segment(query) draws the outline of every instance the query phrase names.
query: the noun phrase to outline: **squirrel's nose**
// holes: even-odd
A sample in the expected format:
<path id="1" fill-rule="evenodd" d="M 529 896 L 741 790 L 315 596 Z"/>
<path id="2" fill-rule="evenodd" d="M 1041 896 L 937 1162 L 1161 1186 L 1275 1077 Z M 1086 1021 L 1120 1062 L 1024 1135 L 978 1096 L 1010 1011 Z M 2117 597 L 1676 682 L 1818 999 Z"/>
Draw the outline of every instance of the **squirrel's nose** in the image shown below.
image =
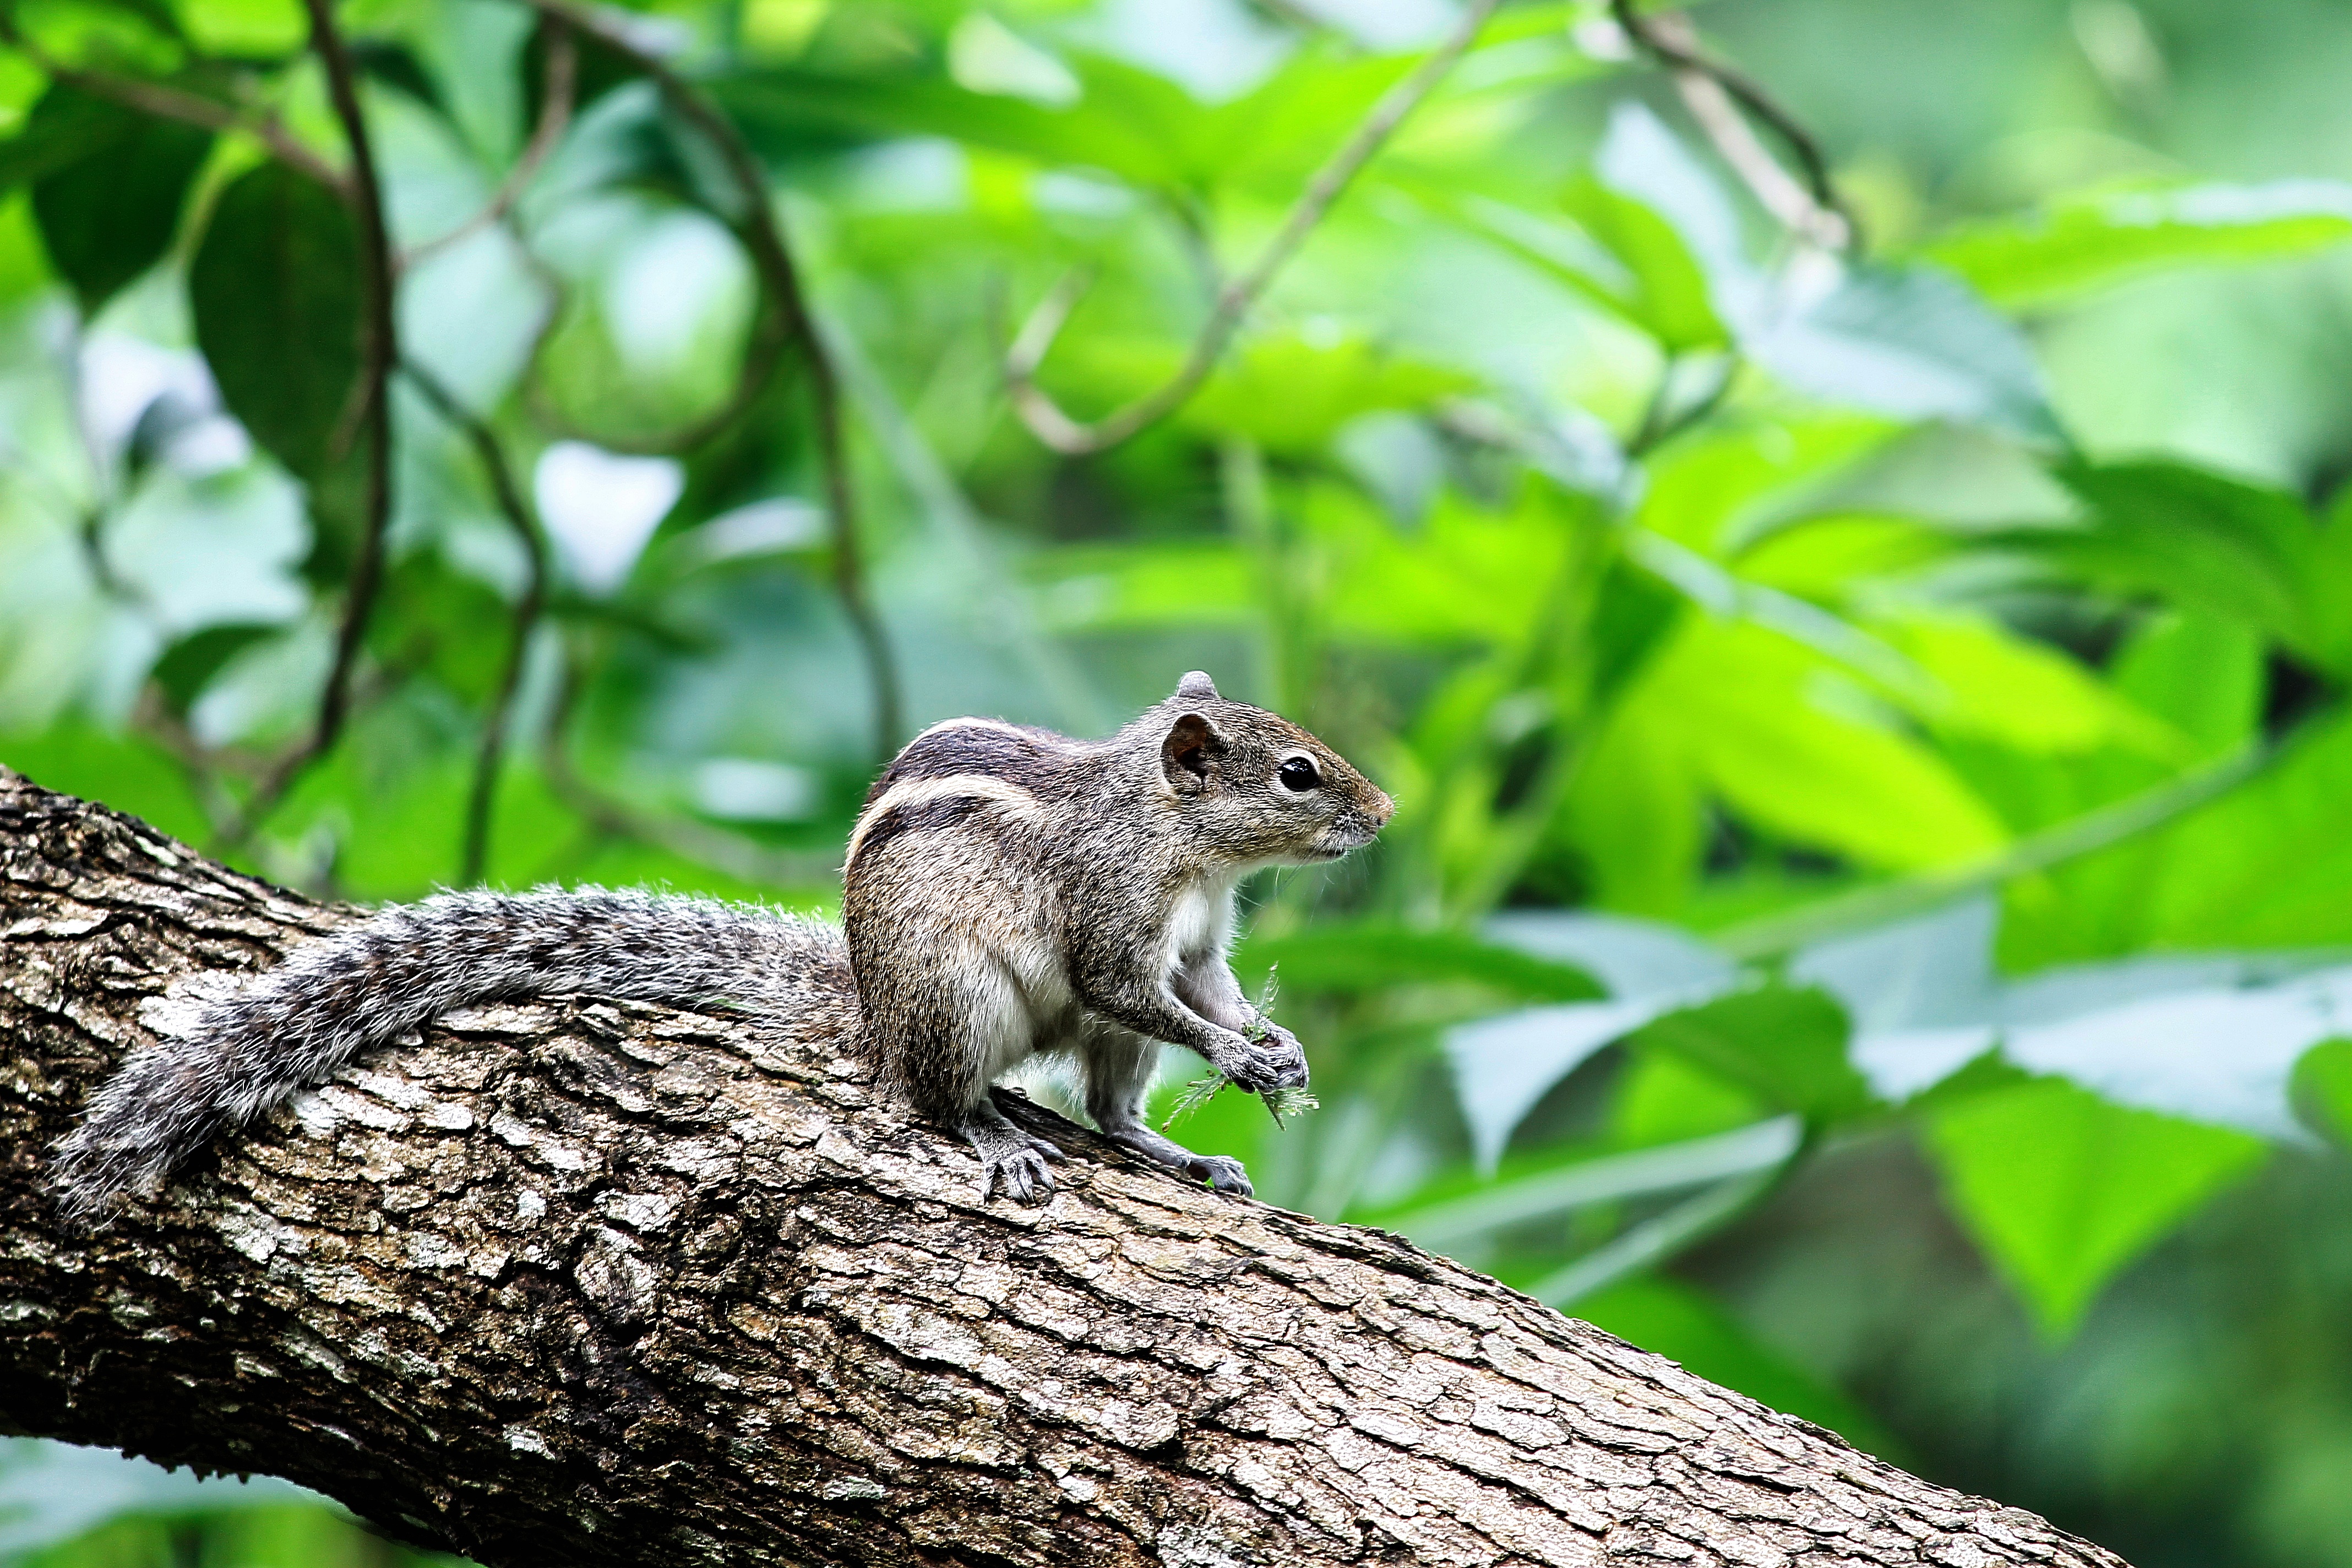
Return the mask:
<path id="1" fill-rule="evenodd" d="M 1393 815 L 1395 804 L 1392 798 L 1384 792 L 1374 791 L 1375 800 L 1370 813 L 1375 829 L 1384 826 Z"/>

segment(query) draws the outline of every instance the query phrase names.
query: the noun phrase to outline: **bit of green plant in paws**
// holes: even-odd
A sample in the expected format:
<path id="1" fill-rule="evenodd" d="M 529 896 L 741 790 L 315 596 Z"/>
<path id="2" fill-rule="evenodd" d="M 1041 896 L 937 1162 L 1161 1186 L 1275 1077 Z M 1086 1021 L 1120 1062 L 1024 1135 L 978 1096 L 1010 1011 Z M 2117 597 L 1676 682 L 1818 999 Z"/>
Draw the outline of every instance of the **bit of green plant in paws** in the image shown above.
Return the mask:
<path id="1" fill-rule="evenodd" d="M 1163 1131 L 1202 1109 L 1234 1081 L 1221 1070 L 1188 1083 L 1173 1102 L 1161 1128 Z M 1319 1109 L 1319 1100 L 1303 1086 L 1265 1089 L 1260 1098 L 1278 1128 L 1285 1125 L 1285 1118 Z M 1278 994 L 1278 966 L 1269 971 L 1254 1005 L 1254 1016 L 1242 1031 L 1252 1044 L 1262 1044 L 1270 1035 L 1270 1010 Z"/>

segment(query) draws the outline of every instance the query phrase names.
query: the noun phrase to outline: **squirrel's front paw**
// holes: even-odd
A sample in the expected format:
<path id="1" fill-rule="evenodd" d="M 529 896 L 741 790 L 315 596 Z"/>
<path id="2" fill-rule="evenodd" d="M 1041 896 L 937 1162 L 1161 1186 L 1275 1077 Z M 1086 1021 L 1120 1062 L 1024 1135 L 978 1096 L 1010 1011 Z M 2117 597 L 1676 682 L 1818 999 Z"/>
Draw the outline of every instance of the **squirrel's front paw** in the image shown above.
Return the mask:
<path id="1" fill-rule="evenodd" d="M 1255 1040 L 1236 1036 L 1236 1044 L 1229 1058 L 1213 1063 L 1238 1087 L 1251 1093 L 1301 1087 L 1308 1081 L 1308 1070 L 1303 1048 L 1294 1034 L 1269 1020 L 1260 1018 Z"/>

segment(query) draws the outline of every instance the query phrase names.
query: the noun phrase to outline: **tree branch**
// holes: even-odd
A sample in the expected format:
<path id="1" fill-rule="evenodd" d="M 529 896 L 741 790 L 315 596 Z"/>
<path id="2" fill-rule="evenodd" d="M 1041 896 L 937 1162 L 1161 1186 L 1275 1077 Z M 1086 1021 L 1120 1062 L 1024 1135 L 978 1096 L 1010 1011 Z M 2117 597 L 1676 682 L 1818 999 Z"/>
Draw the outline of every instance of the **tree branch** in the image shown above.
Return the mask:
<path id="1" fill-rule="evenodd" d="M 1046 1208 L 979 1202 L 979 1163 L 963 1145 L 908 1120 L 851 1056 L 856 1006 L 845 963 L 814 976 L 799 1008 L 758 1022 L 586 999 L 466 1010 L 220 1145 L 96 1237 L 61 1231 L 41 1184 L 45 1153 L 125 1051 L 185 1018 L 189 1002 L 351 917 L 207 863 L 132 820 L 0 774 L 0 1418 L 10 1429 L 121 1447 L 169 1463 L 280 1474 L 329 1493 L 399 1536 L 508 1565 L 1055 1565 L 1691 1563 L 1999 1564 L 2120 1568 L 2117 1559 L 2025 1513 L 1936 1488 L 1395 1237 L 1207 1194 L 1033 1106 L 1014 1110 L 1072 1155 Z"/>
<path id="2" fill-rule="evenodd" d="M 1282 227 L 1247 270 L 1225 284 L 1175 377 L 1150 394 L 1090 425 L 1076 422 L 1035 384 L 1034 376 L 1076 299 L 1070 279 L 1056 285 L 1024 324 L 1006 355 L 1004 373 L 1015 413 L 1040 440 L 1057 452 L 1076 456 L 1099 452 L 1133 437 L 1182 405 L 1210 376 L 1248 311 L 1400 123 L 1422 104 L 1476 37 L 1499 0 L 1469 0 L 1453 32 L 1412 71 L 1380 99 L 1349 139 L 1317 174 L 1291 209 Z"/>
<path id="3" fill-rule="evenodd" d="M 542 531 L 516 481 L 496 433 L 484 419 L 466 407 L 432 374 L 413 361 L 404 361 L 401 371 L 443 416 L 467 437 L 486 473 L 498 509 L 525 552 L 527 573 L 524 586 L 514 605 L 508 653 L 483 726 L 467 803 L 459 885 L 477 885 L 485 873 L 491 835 L 496 787 L 532 636 L 546 608 L 551 573 L 549 552 Z"/>
<path id="4" fill-rule="evenodd" d="M 5 11 L 0 11 L 0 41 L 26 55 L 47 76 L 89 93 L 153 116 L 214 132 L 247 134 L 261 142 L 275 159 L 310 177 L 348 201 L 354 198 L 353 183 L 271 118 L 252 119 L 216 100 L 161 83 L 68 65 L 52 58 L 14 26 Z"/>
<path id="5" fill-rule="evenodd" d="M 1635 0 L 1610 0 L 1612 16 L 1632 41 L 1673 71 L 1678 91 L 1699 125 L 1767 210 L 1791 230 L 1826 248 L 1858 253 L 1862 247 L 1862 226 L 1835 187 L 1823 150 L 1811 132 L 1759 85 L 1730 66 L 1710 59 L 1701 52 L 1688 18 L 1677 13 L 1642 16 Z M 1762 121 L 1788 146 L 1805 174 L 1801 187 L 1763 148 L 1738 112 L 1740 108 Z"/>
<path id="6" fill-rule="evenodd" d="M 359 96 L 356 65 L 334 24 L 331 0 L 304 0 L 311 25 L 311 48 L 320 59 L 352 159 L 348 190 L 358 228 L 362 293 L 362 368 L 355 392 L 367 463 L 360 545 L 347 586 L 334 655 L 310 734 L 281 757 L 260 782 L 222 842 L 230 847 L 245 843 L 306 767 L 335 745 L 351 711 L 352 679 L 382 583 L 392 501 L 393 441 L 389 379 L 399 356 L 394 306 L 395 274 L 382 188 Z"/>
<path id="7" fill-rule="evenodd" d="M 501 221 L 529 186 L 568 129 L 576 102 L 577 47 L 571 27 L 561 21 L 544 17 L 545 65 L 541 113 L 526 145 L 486 205 L 455 227 L 406 251 L 398 260 L 403 271 Z"/>
<path id="8" fill-rule="evenodd" d="M 744 208 L 739 231 L 782 322 L 782 336 L 798 351 L 810 383 L 830 529 L 835 587 L 863 653 L 873 691 L 877 761 L 895 753 L 902 729 L 902 701 L 894 653 L 866 583 L 856 500 L 846 447 L 839 374 L 815 325 L 798 271 L 757 160 L 731 121 L 664 60 L 644 49 L 612 17 L 570 0 L 526 0 L 543 14 L 588 34 L 623 56 L 655 81 L 667 101 L 711 142 L 738 188 Z M 748 374 L 729 406 L 698 426 L 692 445 L 725 426 L 756 397 L 772 363 L 754 382 Z"/>

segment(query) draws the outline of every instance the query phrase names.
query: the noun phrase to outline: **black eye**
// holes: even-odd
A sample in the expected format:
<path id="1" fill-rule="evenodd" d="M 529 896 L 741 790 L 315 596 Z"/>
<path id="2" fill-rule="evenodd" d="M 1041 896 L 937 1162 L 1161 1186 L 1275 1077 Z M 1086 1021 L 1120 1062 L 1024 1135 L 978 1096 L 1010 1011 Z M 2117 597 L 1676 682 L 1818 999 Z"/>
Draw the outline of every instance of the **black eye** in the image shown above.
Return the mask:
<path id="1" fill-rule="evenodd" d="M 1311 759 L 1302 756 L 1295 756 L 1285 760 L 1278 768 L 1277 776 L 1281 784 L 1287 789 L 1295 793 L 1303 793 L 1316 787 L 1319 781 L 1318 769 Z"/>

